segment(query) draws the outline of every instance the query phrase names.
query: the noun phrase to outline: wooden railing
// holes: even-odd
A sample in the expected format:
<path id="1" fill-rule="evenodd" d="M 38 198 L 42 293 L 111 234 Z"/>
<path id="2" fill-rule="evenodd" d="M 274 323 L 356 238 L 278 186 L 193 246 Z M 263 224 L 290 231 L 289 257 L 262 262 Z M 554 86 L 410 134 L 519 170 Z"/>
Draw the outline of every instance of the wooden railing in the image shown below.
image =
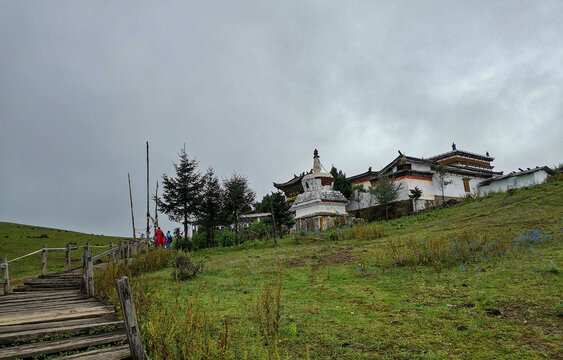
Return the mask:
<path id="1" fill-rule="evenodd" d="M 83 281 L 82 289 L 91 297 L 95 296 L 93 277 L 93 268 L 94 262 L 108 256 L 110 260 L 116 262 L 122 260 L 127 260 L 138 253 L 142 250 L 148 251 L 148 244 L 144 241 L 133 241 L 127 240 L 122 242 L 118 242 L 116 247 L 112 241 L 109 245 L 99 246 L 91 246 L 88 242 L 84 245 L 80 246 L 73 246 L 69 242 L 65 248 L 50 248 L 44 244 L 41 249 L 29 253 L 10 260 L 5 257 L 0 265 L 4 294 L 11 293 L 9 273 L 9 263 L 31 256 L 40 252 L 42 253 L 41 260 L 41 275 L 45 276 L 47 272 L 48 253 L 53 252 L 65 252 L 65 259 L 66 271 L 69 272 L 78 268 L 72 269 L 71 264 L 71 255 L 72 251 L 84 249 L 82 257 Z M 105 248 L 109 246 L 109 249 L 93 257 L 91 248 Z"/>

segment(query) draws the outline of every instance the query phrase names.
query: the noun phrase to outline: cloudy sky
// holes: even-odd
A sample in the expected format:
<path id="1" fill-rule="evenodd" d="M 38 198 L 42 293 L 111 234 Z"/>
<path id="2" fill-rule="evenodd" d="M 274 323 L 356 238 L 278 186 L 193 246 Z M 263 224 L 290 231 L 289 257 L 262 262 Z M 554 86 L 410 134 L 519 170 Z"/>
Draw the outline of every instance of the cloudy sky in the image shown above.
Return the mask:
<path id="1" fill-rule="evenodd" d="M 512 171 L 519 167 L 556 164 L 563 161 L 563 2 L 559 1 L 246 1 L 0 1 L 0 220 L 101 234 L 130 235 L 130 221 L 127 173 L 131 173 L 137 226 L 144 227 L 145 197 L 145 140 L 151 144 L 151 187 L 164 172 L 170 174 L 179 149 L 185 144 L 189 156 L 198 158 L 202 172 L 211 165 L 222 179 L 236 171 L 246 176 L 259 197 L 273 190 L 272 181 L 282 182 L 312 167 L 312 149 L 318 148 L 325 168 L 333 164 L 350 175 L 386 165 L 400 150 L 408 155 L 425 157 L 450 150 L 452 141 L 461 149 L 494 155 L 496 170 Z"/>

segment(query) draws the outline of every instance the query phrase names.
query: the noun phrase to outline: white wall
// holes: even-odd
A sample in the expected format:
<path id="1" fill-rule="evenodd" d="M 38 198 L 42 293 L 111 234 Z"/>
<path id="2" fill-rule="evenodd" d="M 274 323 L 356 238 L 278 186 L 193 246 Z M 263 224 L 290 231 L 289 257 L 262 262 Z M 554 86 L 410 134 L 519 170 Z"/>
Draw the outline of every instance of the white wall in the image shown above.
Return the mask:
<path id="1" fill-rule="evenodd" d="M 411 168 L 412 170 L 423 171 L 431 171 L 431 167 L 429 165 L 417 163 L 411 163 Z"/>
<path id="2" fill-rule="evenodd" d="M 535 185 L 543 183 L 546 179 L 548 175 L 544 170 L 538 170 L 538 171 L 531 173 L 520 175 L 516 175 L 494 181 L 487 185 L 480 187 L 479 191 L 481 195 L 485 195 L 490 192 L 494 192 L 505 191 L 510 188 L 518 188 Z"/>
<path id="3" fill-rule="evenodd" d="M 454 174 L 448 174 L 445 179 L 445 181 L 451 181 L 451 183 L 445 186 L 444 191 L 444 196 L 449 197 L 463 197 L 467 194 L 477 194 L 479 189 L 477 184 L 484 180 L 480 178 L 470 178 L 469 180 L 470 192 L 466 192 L 465 189 L 463 179 L 468 177 L 462 175 Z M 438 176 L 435 174 L 433 178 L 434 188 L 436 198 L 440 198 L 441 196 L 440 182 Z"/>

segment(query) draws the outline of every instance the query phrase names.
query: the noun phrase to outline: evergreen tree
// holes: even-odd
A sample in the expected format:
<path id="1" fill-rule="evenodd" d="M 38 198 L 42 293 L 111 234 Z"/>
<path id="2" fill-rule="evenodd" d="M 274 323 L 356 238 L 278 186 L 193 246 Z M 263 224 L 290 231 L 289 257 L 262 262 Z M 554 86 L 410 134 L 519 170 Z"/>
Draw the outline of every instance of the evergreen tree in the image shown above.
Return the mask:
<path id="1" fill-rule="evenodd" d="M 226 179 L 223 181 L 224 191 L 224 210 L 232 216 L 235 226 L 235 239 L 236 245 L 239 245 L 240 240 L 238 234 L 238 221 L 239 216 L 252 210 L 252 204 L 254 203 L 255 195 L 254 191 L 249 188 L 247 178 L 241 175 L 234 173 L 230 179 Z"/>
<path id="2" fill-rule="evenodd" d="M 369 191 L 377 198 L 378 204 L 385 208 L 386 220 L 388 220 L 388 210 L 392 205 L 394 201 L 398 198 L 399 192 L 402 188 L 402 184 L 397 184 L 389 180 L 389 178 L 385 176 L 381 176 L 376 183 L 376 187 Z"/>
<path id="3" fill-rule="evenodd" d="M 184 228 L 184 241 L 187 241 L 188 224 L 192 219 L 198 215 L 202 199 L 203 183 L 201 174 L 197 170 L 198 161 L 190 159 L 183 148 L 179 154 L 180 160 L 179 164 L 174 163 L 175 173 L 175 177 L 169 177 L 164 173 L 162 183 L 164 191 L 162 197 L 157 199 L 159 208 L 163 213 L 167 214 L 171 221 L 182 223 Z"/>
<path id="4" fill-rule="evenodd" d="M 280 238 L 282 234 L 282 226 L 288 227 L 294 224 L 293 217 L 289 211 L 291 204 L 285 200 L 285 196 L 282 192 L 278 191 L 279 192 L 273 192 L 264 196 L 261 202 L 256 204 L 255 208 L 256 212 L 262 212 L 267 213 L 273 212 L 275 219 L 276 227 L 275 231 L 279 234 Z M 269 218 L 264 221 L 270 224 L 273 220 Z"/>
<path id="5" fill-rule="evenodd" d="M 350 181 L 346 179 L 346 174 L 332 166 L 330 173 L 334 177 L 333 189 L 338 191 L 342 193 L 347 199 L 350 199 L 352 192 L 352 187 Z"/>
<path id="6" fill-rule="evenodd" d="M 414 187 L 416 188 L 409 190 L 409 197 L 413 202 L 413 209 L 416 213 L 417 208 L 416 205 L 416 203 L 421 196 L 422 196 L 422 190 L 416 186 Z"/>
<path id="7" fill-rule="evenodd" d="M 223 190 L 218 178 L 215 176 L 214 171 L 210 166 L 203 178 L 204 182 L 203 197 L 199 219 L 199 223 L 205 227 L 208 247 L 214 247 L 214 233 L 215 227 L 219 224 L 219 220 L 221 215 L 223 198 Z"/>

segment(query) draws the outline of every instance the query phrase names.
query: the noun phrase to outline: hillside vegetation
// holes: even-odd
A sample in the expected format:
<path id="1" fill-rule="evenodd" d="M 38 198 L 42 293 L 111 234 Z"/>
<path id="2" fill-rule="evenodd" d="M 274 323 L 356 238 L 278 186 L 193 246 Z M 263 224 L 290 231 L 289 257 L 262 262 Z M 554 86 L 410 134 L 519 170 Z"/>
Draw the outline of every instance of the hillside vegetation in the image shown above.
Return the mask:
<path id="1" fill-rule="evenodd" d="M 108 245 L 110 241 L 116 243 L 125 239 L 125 238 L 80 233 L 72 231 L 33 226 L 4 222 L 0 222 L 0 259 L 6 257 L 10 260 L 39 249 L 45 244 L 51 248 L 64 248 L 68 242 L 74 245 L 83 245 L 87 242 L 93 246 L 103 246 Z M 41 266 L 41 252 L 34 255 L 18 260 L 9 264 L 10 279 L 14 279 L 31 276 L 36 276 L 40 274 Z M 48 257 L 47 268 L 48 272 L 53 272 L 65 270 L 65 252 L 49 252 Z M 72 266 L 80 266 L 80 257 L 83 251 L 75 251 L 70 253 L 72 254 Z M 108 248 L 99 248 L 93 247 L 92 249 L 94 254 L 100 253 Z"/>
<path id="2" fill-rule="evenodd" d="M 245 243 L 238 247 L 209 249 L 194 253 L 195 259 L 205 263 L 205 270 L 190 281 L 174 281 L 171 267 L 133 279 L 144 343 L 153 358 L 352 359 L 513 359 L 562 358 L 562 287 L 563 186 L 560 181 L 504 194 L 496 194 L 414 216 L 320 233 L 298 234 L 286 237 L 277 245 L 260 242 Z"/>

